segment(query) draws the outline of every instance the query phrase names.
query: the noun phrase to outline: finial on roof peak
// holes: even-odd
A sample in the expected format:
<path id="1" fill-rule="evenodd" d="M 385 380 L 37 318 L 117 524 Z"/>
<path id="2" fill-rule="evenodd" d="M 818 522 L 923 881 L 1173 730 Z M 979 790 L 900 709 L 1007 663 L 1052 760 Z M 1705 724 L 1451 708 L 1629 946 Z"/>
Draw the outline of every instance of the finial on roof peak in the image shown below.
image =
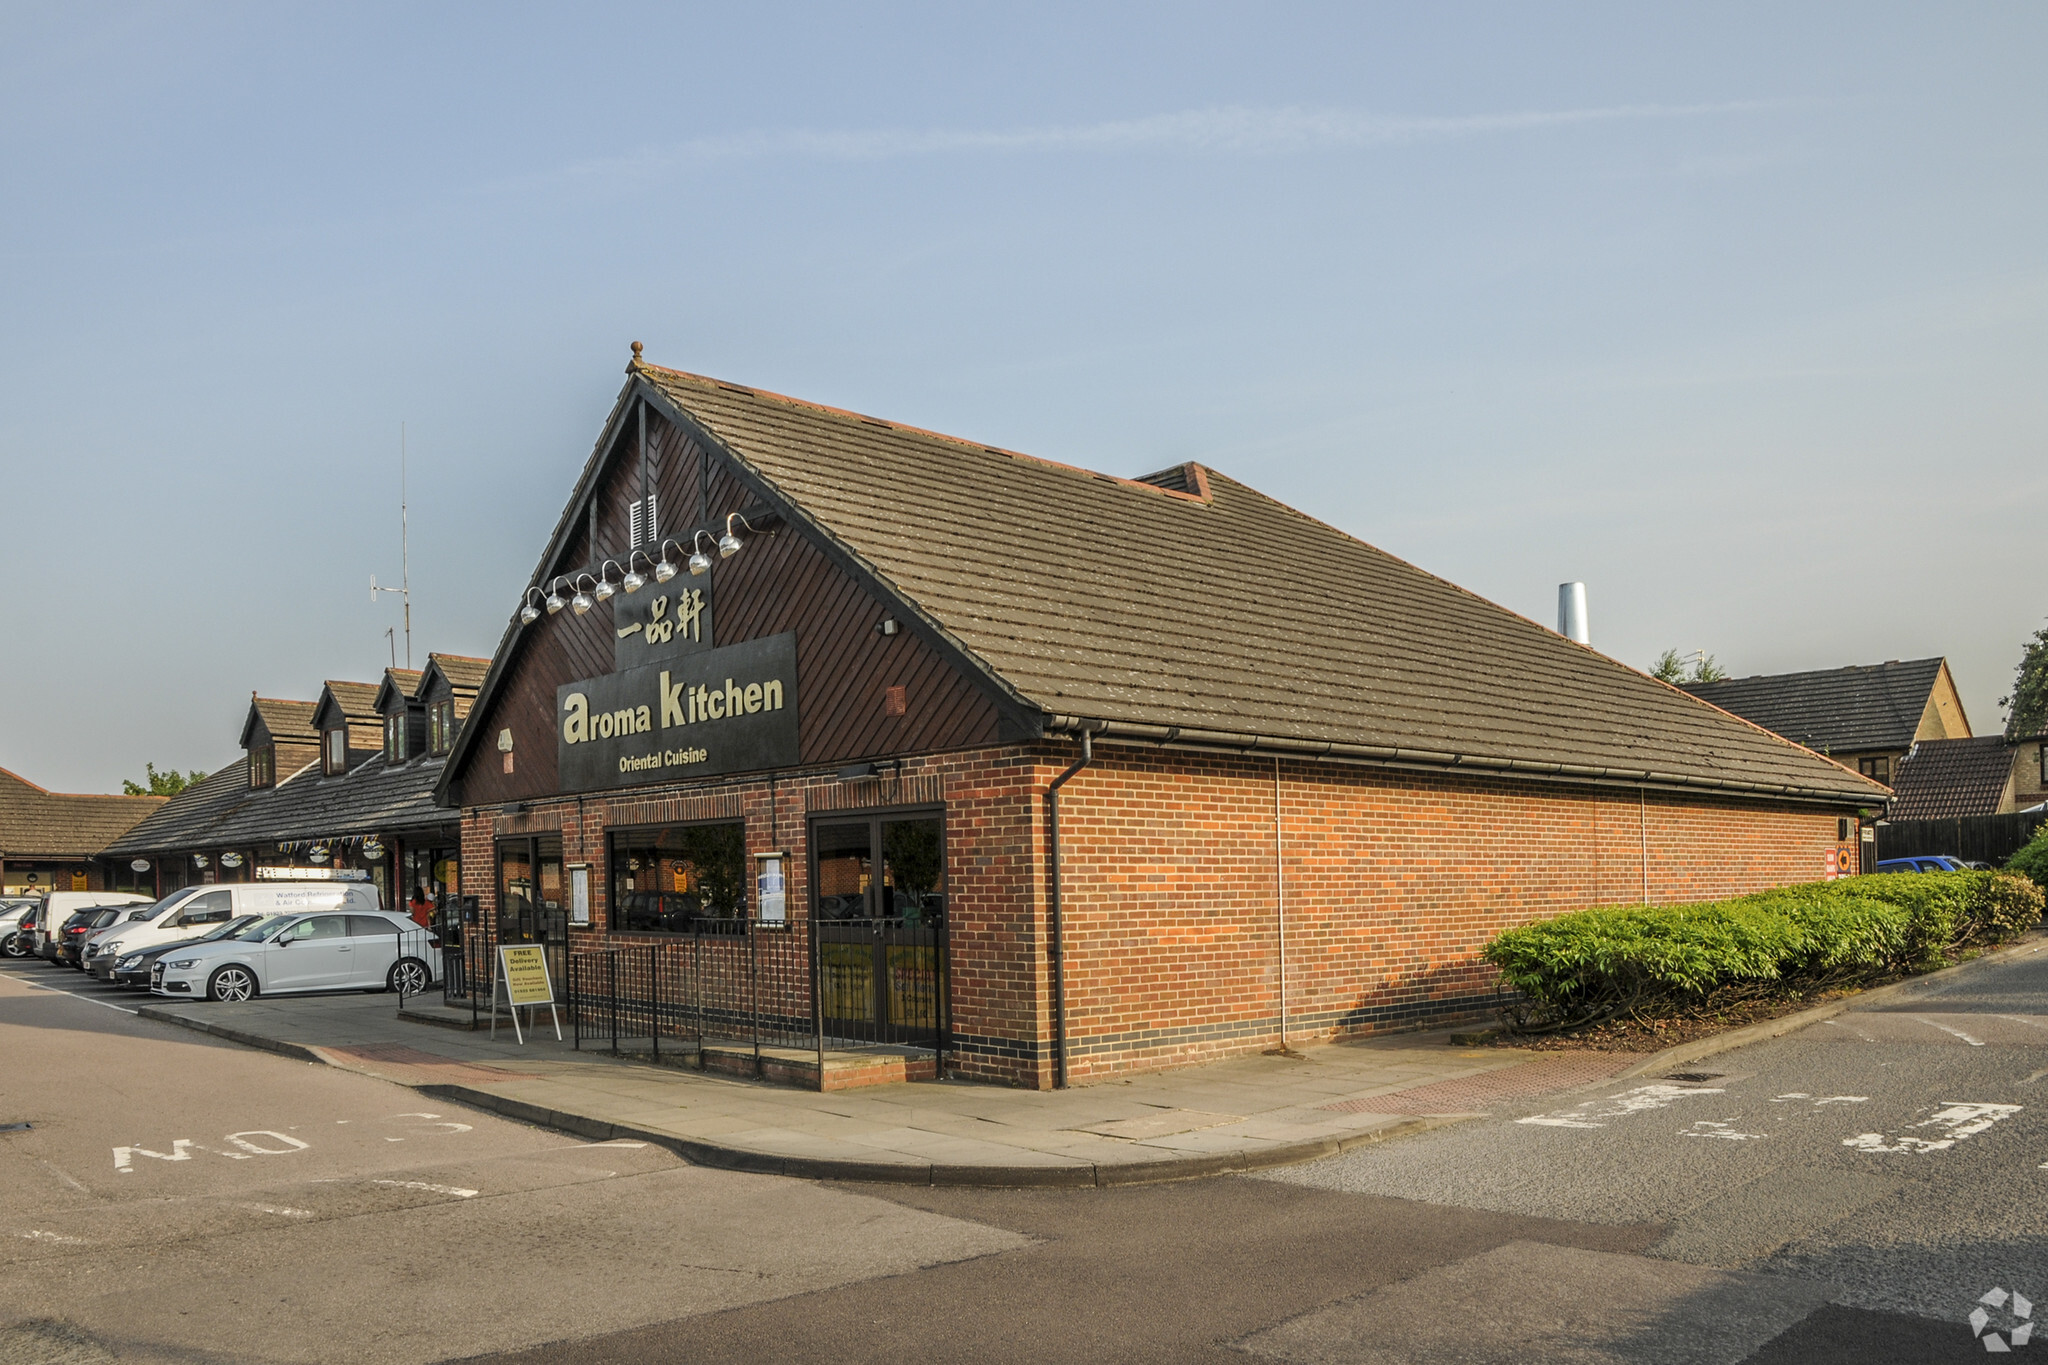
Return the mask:
<path id="1" fill-rule="evenodd" d="M 631 343 L 632 358 L 630 368 L 637 369 L 643 366 L 643 345 L 640 341 L 636 340 Z"/>

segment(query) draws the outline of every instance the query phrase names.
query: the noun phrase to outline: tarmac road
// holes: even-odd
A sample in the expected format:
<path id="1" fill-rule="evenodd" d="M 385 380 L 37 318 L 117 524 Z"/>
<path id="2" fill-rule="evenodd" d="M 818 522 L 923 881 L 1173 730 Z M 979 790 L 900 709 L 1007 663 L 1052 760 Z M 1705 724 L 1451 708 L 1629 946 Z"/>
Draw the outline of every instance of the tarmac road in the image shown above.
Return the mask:
<path id="1" fill-rule="evenodd" d="M 1108 1190 L 984 1190 L 837 1186 L 692 1168 L 656 1148 L 595 1146 L 468 1111 L 442 1111 L 383 1081 L 237 1048 L 92 1003 L 106 991 L 36 966 L 0 970 L 0 1120 L 30 1118 L 33 1132 L 0 1137 L 0 1325 L 0 1362 L 426 1360 L 458 1358 L 551 1365 L 680 1361 L 1400 1361 L 1796 1362 L 1978 1359 L 1986 1352 L 1963 1318 L 1993 1284 L 2047 1300 L 2048 951 L 1945 978 L 1924 994 L 1696 1064 L 1697 1079 L 1612 1082 L 1316 1164 L 1252 1177 Z M 1985 1310 L 2001 1333 L 2023 1325 L 2011 1298 Z"/>

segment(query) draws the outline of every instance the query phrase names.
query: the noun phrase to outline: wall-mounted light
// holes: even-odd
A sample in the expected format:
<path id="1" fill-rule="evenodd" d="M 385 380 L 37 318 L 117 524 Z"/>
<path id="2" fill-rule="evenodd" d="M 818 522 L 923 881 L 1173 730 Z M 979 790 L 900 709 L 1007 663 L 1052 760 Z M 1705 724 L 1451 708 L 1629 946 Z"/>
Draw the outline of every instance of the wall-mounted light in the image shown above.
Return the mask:
<path id="1" fill-rule="evenodd" d="M 649 558 L 644 552 L 636 549 L 630 553 L 626 568 L 621 580 L 621 588 L 629 595 L 636 592 L 645 585 L 646 578 L 632 566 L 635 558 Z"/>
<path id="2" fill-rule="evenodd" d="M 877 633 L 885 637 L 892 637 L 900 632 L 900 624 L 892 617 L 886 616 L 878 622 L 876 627 Z"/>
<path id="3" fill-rule="evenodd" d="M 559 592 L 559 586 L 562 580 L 558 577 L 550 583 L 544 602 L 545 607 L 549 615 L 559 614 L 567 604 Z"/>
<path id="4" fill-rule="evenodd" d="M 710 534 L 701 529 L 694 533 L 692 543 L 692 551 L 688 561 L 688 566 L 692 576 L 700 576 L 709 571 L 712 565 L 712 560 L 701 548 L 701 541 Z"/>
<path id="5" fill-rule="evenodd" d="M 759 534 L 758 530 L 752 526 L 742 514 L 732 513 L 727 516 L 725 534 L 718 540 L 718 547 L 721 558 L 728 558 L 743 548 L 743 543 L 734 533 L 732 527 L 736 520 L 752 534 Z"/>
<path id="6" fill-rule="evenodd" d="M 530 625 L 539 618 L 542 613 L 541 608 L 535 604 L 534 599 L 540 590 L 537 586 L 529 586 L 519 612 L 519 618 L 522 625 Z"/>
<path id="7" fill-rule="evenodd" d="M 841 781 L 852 781 L 876 778 L 882 775 L 883 769 L 887 768 L 891 776 L 900 776 L 902 764 L 900 758 L 882 761 L 851 764 L 840 769 L 837 774 L 837 779 Z"/>
<path id="8" fill-rule="evenodd" d="M 668 553 L 671 545 L 681 548 L 677 542 L 665 539 L 661 544 L 659 561 L 656 565 L 654 575 L 657 583 L 665 583 L 674 578 L 679 571 L 678 565 L 671 560 Z"/>
<path id="9" fill-rule="evenodd" d="M 600 569 L 597 582 L 592 594 L 599 601 L 608 601 L 617 591 L 617 586 L 612 583 L 606 573 L 608 569 L 621 567 L 614 560 L 606 559 Z"/>
<path id="10" fill-rule="evenodd" d="M 586 614 L 594 604 L 594 600 L 590 593 L 581 587 L 581 578 L 594 577 L 588 573 L 578 574 L 574 583 L 576 590 L 569 604 L 577 615 Z"/>

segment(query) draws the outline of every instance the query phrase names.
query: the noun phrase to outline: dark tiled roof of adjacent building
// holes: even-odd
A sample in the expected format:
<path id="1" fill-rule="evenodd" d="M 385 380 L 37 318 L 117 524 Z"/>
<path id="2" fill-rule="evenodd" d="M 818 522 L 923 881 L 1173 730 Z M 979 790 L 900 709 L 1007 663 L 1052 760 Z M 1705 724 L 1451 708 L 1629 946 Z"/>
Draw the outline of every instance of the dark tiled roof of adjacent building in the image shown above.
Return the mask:
<path id="1" fill-rule="evenodd" d="M 1148 485 L 685 374 L 649 367 L 639 369 L 678 419 L 703 430 L 784 500 L 784 510 L 907 604 L 1013 705 L 1058 727 L 1109 721 L 1169 740 L 1272 745 L 1382 761 L 1876 802 L 1887 794 L 1881 786 L 1209 470 L 1183 465 Z M 601 444 L 583 478 L 593 479 L 607 447 Z"/>
<path id="2" fill-rule="evenodd" d="M 1895 782 L 1895 798 L 1887 812 L 1887 818 L 1896 821 L 1939 819 L 1997 814 L 2012 778 L 2015 750 L 2001 735 L 1965 739 L 1921 741 L 1900 765 Z"/>
<path id="3" fill-rule="evenodd" d="M 165 803 L 166 798 L 158 796 L 56 794 L 0 768 L 0 857 L 80 859 L 93 856 Z"/>
<path id="4" fill-rule="evenodd" d="M 209 848 L 207 833 L 243 804 L 261 794 L 249 788 L 247 758 L 236 761 L 184 789 L 104 850 L 109 856 L 130 856 Z"/>
<path id="5" fill-rule="evenodd" d="M 1935 658 L 1778 675 L 1760 675 L 1684 686 L 1684 691 L 1817 751 L 1843 753 L 1882 749 L 1903 749 L 1912 745 L 1944 662 Z"/>
<path id="6" fill-rule="evenodd" d="M 434 793 L 446 759 L 422 757 L 390 765 L 380 751 L 337 777 L 323 776 L 319 763 L 311 764 L 267 792 L 251 793 L 256 799 L 238 805 L 207 836 L 208 840 L 227 847 L 396 832 L 419 826 L 449 824 L 455 813 L 434 804 Z"/>

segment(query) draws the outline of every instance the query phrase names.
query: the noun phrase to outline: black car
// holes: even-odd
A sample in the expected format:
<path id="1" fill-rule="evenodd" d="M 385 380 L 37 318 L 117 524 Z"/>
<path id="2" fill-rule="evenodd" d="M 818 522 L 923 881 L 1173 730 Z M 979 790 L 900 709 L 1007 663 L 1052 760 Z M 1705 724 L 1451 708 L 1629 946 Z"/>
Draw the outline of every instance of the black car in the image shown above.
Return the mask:
<path id="1" fill-rule="evenodd" d="M 147 989 L 150 984 L 151 967 L 164 953 L 237 934 L 271 915 L 249 914 L 212 926 L 210 932 L 176 942 L 156 944 L 131 952 L 120 953 L 109 959 L 104 955 L 96 959 L 91 969 L 97 979 L 121 986 L 137 986 Z"/>
<path id="2" fill-rule="evenodd" d="M 59 931 L 51 937 L 45 949 L 45 956 L 54 962 L 76 968 L 82 967 L 81 950 L 84 942 L 91 934 L 114 923 L 125 914 L 132 912 L 137 907 L 130 905 L 88 908 L 77 911 L 66 920 Z"/>

